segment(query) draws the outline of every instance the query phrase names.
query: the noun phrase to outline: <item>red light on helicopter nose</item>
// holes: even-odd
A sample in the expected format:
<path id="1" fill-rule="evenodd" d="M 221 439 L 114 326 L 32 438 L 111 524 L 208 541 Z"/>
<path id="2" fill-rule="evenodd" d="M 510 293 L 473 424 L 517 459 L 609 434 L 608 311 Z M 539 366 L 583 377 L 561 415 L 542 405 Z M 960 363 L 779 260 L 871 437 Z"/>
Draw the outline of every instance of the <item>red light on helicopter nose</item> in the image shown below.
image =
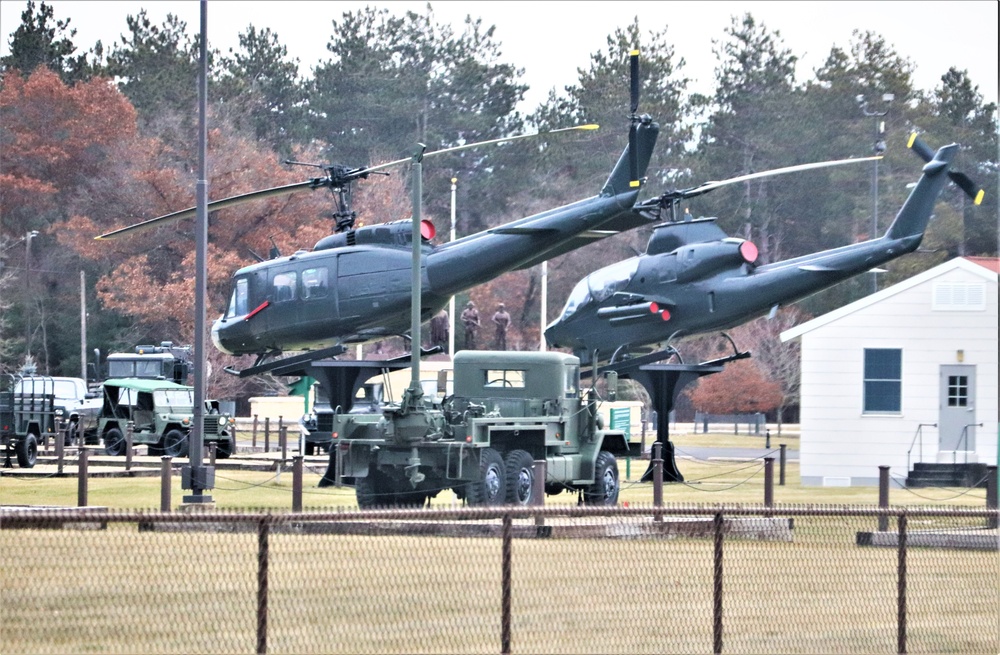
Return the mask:
<path id="1" fill-rule="evenodd" d="M 669 321 L 671 317 L 671 315 L 669 311 L 665 309 L 660 313 L 661 320 L 665 321 Z"/>
<path id="2" fill-rule="evenodd" d="M 746 263 L 752 263 L 757 260 L 759 253 L 757 248 L 751 241 L 745 241 L 740 244 L 739 249 L 740 254 Z"/>
<path id="3" fill-rule="evenodd" d="M 434 238 L 436 234 L 436 230 L 432 222 L 426 220 L 422 220 L 420 228 L 421 234 L 422 239 L 426 241 Z"/>
<path id="4" fill-rule="evenodd" d="M 651 313 L 655 314 L 659 312 L 659 307 L 657 303 L 655 302 L 651 302 L 649 306 L 649 309 Z"/>

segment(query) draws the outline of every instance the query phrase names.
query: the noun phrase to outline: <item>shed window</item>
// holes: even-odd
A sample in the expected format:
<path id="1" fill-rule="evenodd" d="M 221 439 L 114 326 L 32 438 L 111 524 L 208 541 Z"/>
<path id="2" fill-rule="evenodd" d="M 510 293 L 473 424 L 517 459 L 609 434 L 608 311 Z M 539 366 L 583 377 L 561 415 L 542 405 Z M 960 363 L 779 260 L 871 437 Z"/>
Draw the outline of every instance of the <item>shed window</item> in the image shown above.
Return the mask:
<path id="1" fill-rule="evenodd" d="M 901 409 L 901 349 L 864 349 L 864 413 L 899 413 Z"/>

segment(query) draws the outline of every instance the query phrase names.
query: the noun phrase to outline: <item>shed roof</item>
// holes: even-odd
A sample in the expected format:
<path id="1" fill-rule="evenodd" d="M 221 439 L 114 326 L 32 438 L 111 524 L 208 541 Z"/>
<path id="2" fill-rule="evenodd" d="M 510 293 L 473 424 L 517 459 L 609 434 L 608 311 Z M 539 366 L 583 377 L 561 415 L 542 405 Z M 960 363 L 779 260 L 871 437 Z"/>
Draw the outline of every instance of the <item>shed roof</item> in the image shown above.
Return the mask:
<path id="1" fill-rule="evenodd" d="M 789 329 L 780 334 L 781 341 L 786 342 L 797 338 L 809 332 L 903 292 L 918 285 L 956 269 L 960 269 L 994 282 L 998 281 L 998 270 L 997 265 L 1000 260 L 993 258 L 965 258 L 959 257 L 948 261 L 887 288 Z M 992 261 L 992 267 L 988 264 Z"/>

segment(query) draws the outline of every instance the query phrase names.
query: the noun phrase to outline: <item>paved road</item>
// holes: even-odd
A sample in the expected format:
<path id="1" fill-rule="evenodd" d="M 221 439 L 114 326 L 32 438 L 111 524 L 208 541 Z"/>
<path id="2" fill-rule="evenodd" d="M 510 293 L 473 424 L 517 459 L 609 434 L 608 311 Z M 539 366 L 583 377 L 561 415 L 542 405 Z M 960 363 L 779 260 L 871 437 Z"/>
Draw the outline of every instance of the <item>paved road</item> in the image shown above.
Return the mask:
<path id="1" fill-rule="evenodd" d="M 756 459 L 771 456 L 778 460 L 780 453 L 779 449 L 775 447 L 770 450 L 762 448 L 714 447 L 696 446 L 676 446 L 675 451 L 675 457 L 687 457 L 704 460 L 712 458 L 741 459 Z M 797 461 L 799 457 L 799 450 L 786 449 L 786 461 Z"/>

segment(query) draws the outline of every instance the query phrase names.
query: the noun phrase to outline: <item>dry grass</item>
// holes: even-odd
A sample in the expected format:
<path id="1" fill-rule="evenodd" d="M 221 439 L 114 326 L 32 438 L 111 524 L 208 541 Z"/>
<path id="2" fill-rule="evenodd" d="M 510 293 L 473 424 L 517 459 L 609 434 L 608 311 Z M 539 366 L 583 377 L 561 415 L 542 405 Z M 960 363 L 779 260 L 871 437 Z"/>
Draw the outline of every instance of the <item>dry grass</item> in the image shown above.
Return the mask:
<path id="1" fill-rule="evenodd" d="M 0 530 L 0 588 L 3 606 L 0 647 L 3 653 L 125 652 L 248 652 L 256 646 L 257 538 L 255 534 L 138 532 L 134 524 L 110 524 L 107 530 Z M 268 652 L 496 652 L 500 647 L 500 540 L 483 538 L 272 534 L 270 539 Z M 710 652 L 712 647 L 712 543 L 708 539 L 516 539 L 513 545 L 513 652 Z M 893 652 L 896 646 L 897 551 L 855 546 L 855 533 L 873 529 L 873 518 L 798 518 L 792 543 L 726 539 L 724 561 L 724 650 L 728 652 Z M 907 595 L 909 652 L 997 653 L 1000 561 L 996 552 L 909 549 Z M 763 499 L 762 463 L 681 461 L 686 482 L 665 487 L 666 503 L 759 505 Z M 212 495 L 218 507 L 285 510 L 291 507 L 291 473 L 219 471 Z M 158 509 L 159 478 L 94 478 L 89 485 L 90 505 L 127 509 Z M 875 505 L 877 488 L 801 488 L 796 464 L 788 465 L 786 486 L 774 488 L 779 505 Z M 3 504 L 76 505 L 76 478 L 21 479 L 0 477 Z M 892 505 L 984 506 L 983 490 L 892 488 Z M 319 469 L 305 475 L 304 505 L 309 509 L 354 508 L 353 489 L 318 489 Z M 632 462 L 630 482 L 622 462 L 622 503 L 651 505 L 652 484 L 637 482 L 647 462 Z M 547 504 L 576 504 L 575 494 L 549 496 Z M 175 506 L 184 493 L 176 476 L 172 491 Z M 911 521 L 914 530 L 952 525 Z M 453 495 L 443 492 L 434 505 L 452 505 Z"/>

